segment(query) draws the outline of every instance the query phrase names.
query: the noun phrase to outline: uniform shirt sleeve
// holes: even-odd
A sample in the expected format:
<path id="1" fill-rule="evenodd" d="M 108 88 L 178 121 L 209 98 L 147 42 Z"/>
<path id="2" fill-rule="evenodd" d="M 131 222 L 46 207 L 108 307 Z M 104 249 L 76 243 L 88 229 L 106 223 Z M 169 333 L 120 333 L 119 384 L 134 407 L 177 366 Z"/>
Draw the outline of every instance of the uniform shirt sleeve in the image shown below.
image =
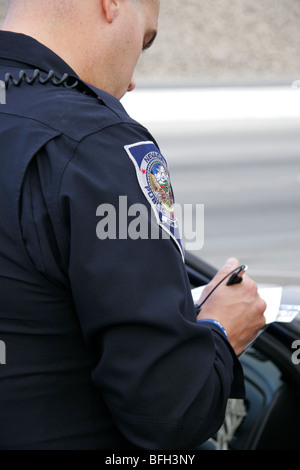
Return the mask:
<path id="1" fill-rule="evenodd" d="M 128 227 L 137 220 L 130 208 L 137 208 L 141 204 L 149 210 L 141 215 L 140 222 L 145 228 L 143 216 L 151 234 L 155 222 L 151 214 L 151 208 L 140 187 L 134 166 L 124 147 L 150 138 L 140 127 L 121 123 L 89 136 L 79 144 L 63 173 L 57 200 L 60 218 L 60 229 L 64 231 L 62 240 L 69 240 L 68 255 L 58 256 L 64 267 L 60 270 L 67 277 L 82 330 L 83 337 L 95 360 L 92 378 L 94 385 L 99 388 L 115 422 L 127 439 L 140 448 L 152 449 L 173 448 L 193 448 L 213 435 L 223 423 L 228 396 L 242 397 L 244 391 L 241 367 L 231 347 L 218 328 L 210 324 L 197 324 L 189 283 L 179 248 L 169 236 L 156 239 L 124 236 L 124 219 Z M 109 237 L 100 239 L 97 235 L 97 225 L 106 218 Z M 64 251 L 58 239 L 55 245 L 57 253 Z M 107 210 L 103 218 L 99 217 L 99 207 Z M 58 233 L 54 226 L 53 233 Z"/>

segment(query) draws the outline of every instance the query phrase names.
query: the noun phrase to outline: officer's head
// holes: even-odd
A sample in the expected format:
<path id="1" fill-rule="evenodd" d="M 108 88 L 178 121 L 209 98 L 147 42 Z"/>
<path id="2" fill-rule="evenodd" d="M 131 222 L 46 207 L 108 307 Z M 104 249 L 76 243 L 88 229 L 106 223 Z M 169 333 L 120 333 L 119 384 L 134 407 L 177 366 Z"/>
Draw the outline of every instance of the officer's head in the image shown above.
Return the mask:
<path id="1" fill-rule="evenodd" d="M 154 39 L 157 29 L 160 0 L 9 0 L 9 8 L 7 17 L 2 29 L 23 33 L 33 37 L 51 49 L 67 62 L 83 80 L 110 93 L 119 99 L 128 91 L 134 89 L 133 73 L 142 49 L 147 47 Z"/>

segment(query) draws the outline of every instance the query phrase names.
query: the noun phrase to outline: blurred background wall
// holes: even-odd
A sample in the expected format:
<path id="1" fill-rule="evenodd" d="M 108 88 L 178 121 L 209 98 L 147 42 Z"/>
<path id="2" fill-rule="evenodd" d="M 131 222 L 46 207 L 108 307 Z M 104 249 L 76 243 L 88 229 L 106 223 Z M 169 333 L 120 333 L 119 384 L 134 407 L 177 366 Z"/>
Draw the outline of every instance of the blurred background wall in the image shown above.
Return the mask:
<path id="1" fill-rule="evenodd" d="M 162 0 L 159 35 L 153 50 L 147 52 L 140 62 L 137 76 L 145 81 L 174 80 L 182 82 L 193 82 L 209 84 L 222 83 L 290 82 L 300 75 L 300 0 Z"/>

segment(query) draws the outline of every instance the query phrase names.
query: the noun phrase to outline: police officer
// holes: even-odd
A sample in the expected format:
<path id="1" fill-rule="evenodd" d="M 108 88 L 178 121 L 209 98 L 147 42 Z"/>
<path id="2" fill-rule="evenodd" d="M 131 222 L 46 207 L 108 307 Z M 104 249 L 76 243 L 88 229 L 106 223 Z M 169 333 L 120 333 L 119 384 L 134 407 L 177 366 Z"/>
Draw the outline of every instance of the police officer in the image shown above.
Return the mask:
<path id="1" fill-rule="evenodd" d="M 159 0 L 50 0 L 10 0 L 7 17 L 0 35 L 0 79 L 6 82 L 6 104 L 0 107 L 0 338 L 6 347 L 6 365 L 0 365 L 0 448 L 5 449 L 191 449 L 212 436 L 222 424 L 228 397 L 244 397 L 243 373 L 237 356 L 263 325 L 265 304 L 258 295 L 255 283 L 245 275 L 242 283 L 229 287 L 223 284 L 207 299 L 197 317 L 184 264 L 173 206 L 173 196 L 166 162 L 155 141 L 145 128 L 128 116 L 118 100 L 134 87 L 133 72 L 141 51 L 151 46 L 157 31 Z M 207 287 L 203 295 L 239 265 L 236 259 L 230 259 Z M 138 225 L 148 229 L 148 236 L 139 236 Z M 145 207 L 145 211 L 133 212 L 136 207 Z"/>

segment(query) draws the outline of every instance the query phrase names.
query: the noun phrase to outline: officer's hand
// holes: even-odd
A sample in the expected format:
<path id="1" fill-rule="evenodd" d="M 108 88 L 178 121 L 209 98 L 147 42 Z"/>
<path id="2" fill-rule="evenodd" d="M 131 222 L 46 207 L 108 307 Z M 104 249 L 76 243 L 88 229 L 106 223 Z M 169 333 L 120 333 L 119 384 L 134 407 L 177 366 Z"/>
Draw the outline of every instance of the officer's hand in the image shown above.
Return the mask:
<path id="1" fill-rule="evenodd" d="M 239 355 L 251 340 L 255 338 L 260 329 L 265 325 L 265 321 L 264 312 L 266 308 L 266 304 L 262 298 L 258 295 L 256 283 L 244 274 L 242 283 L 229 286 L 226 285 L 227 279 L 220 285 L 204 303 L 198 316 L 198 320 L 203 319 L 214 319 L 220 322 L 226 330 L 229 340 L 236 354 Z M 238 259 L 232 258 L 227 261 L 226 265 L 222 268 L 204 290 L 199 303 L 203 300 L 210 291 L 227 273 L 231 272 L 234 268 L 239 266 Z"/>

